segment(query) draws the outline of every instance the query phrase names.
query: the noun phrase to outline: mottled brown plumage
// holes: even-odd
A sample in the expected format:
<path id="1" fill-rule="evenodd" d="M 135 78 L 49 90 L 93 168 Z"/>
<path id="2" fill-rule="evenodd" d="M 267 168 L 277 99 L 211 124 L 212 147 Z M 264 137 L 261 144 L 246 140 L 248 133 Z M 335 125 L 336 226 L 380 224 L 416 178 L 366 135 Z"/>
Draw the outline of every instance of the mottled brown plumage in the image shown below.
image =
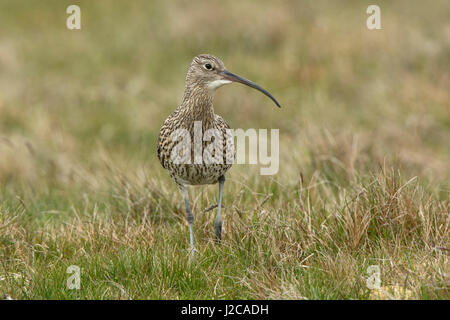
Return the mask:
<path id="1" fill-rule="evenodd" d="M 206 55 L 200 55 L 193 59 L 186 78 L 186 84 L 182 104 L 165 120 L 161 129 L 158 144 L 158 157 L 162 165 L 182 190 L 187 185 L 192 185 L 213 184 L 217 183 L 219 178 L 224 175 L 231 165 L 226 163 L 225 154 L 223 164 L 194 164 L 194 147 L 193 143 L 194 131 L 194 123 L 197 121 L 201 122 L 203 134 L 207 129 L 219 129 L 222 133 L 224 150 L 230 149 L 234 150 L 233 139 L 225 139 L 226 135 L 226 129 L 230 128 L 223 118 L 214 113 L 213 104 L 213 99 L 214 89 L 209 89 L 208 84 L 217 79 L 217 75 L 207 73 L 203 74 L 203 65 L 208 63 L 215 66 L 213 68 L 219 72 L 224 70 L 223 63 L 218 59 L 212 56 Z M 192 139 L 191 154 L 191 163 L 175 164 L 172 160 L 172 153 L 174 146 L 180 141 L 174 141 L 172 134 L 179 129 L 187 129 Z M 203 141 L 202 146 L 202 150 L 204 150 L 211 141 Z"/>
<path id="2" fill-rule="evenodd" d="M 240 82 L 250 86 L 266 94 L 279 106 L 278 102 L 264 89 L 252 82 L 234 74 L 226 70 L 222 61 L 216 57 L 205 53 L 194 58 L 187 73 L 185 90 L 181 105 L 165 120 L 161 128 L 158 143 L 158 157 L 162 165 L 179 187 L 185 202 L 190 233 L 191 252 L 194 256 L 193 231 L 193 215 L 190 209 L 188 197 L 187 186 L 192 185 L 212 184 L 219 183 L 219 195 L 218 210 L 215 222 L 215 229 L 216 237 L 219 241 L 221 237 L 221 220 L 220 216 L 223 184 L 225 180 L 225 173 L 230 169 L 231 164 L 226 157 L 233 157 L 234 150 L 233 137 L 226 130 L 230 128 L 223 118 L 214 113 L 213 104 L 213 97 L 215 90 L 225 84 L 233 82 Z M 195 122 L 200 122 L 202 134 L 209 129 L 217 129 L 220 134 L 211 139 L 220 139 L 215 142 L 223 147 L 222 152 L 221 163 L 204 163 L 196 164 L 194 156 L 194 133 Z M 178 154 L 175 149 L 181 140 L 175 134 L 181 130 L 185 130 L 190 135 L 190 156 L 188 161 L 177 162 L 177 158 L 174 154 Z M 218 150 L 207 151 L 212 141 L 202 141 L 202 150 L 206 150 L 206 155 L 214 156 Z"/>

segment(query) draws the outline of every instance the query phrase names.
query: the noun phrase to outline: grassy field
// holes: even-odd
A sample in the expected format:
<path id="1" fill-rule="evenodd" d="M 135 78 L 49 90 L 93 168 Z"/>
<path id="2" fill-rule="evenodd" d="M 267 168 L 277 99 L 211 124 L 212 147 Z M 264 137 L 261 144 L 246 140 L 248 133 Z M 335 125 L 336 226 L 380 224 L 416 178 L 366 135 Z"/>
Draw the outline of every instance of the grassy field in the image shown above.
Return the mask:
<path id="1" fill-rule="evenodd" d="M 24 1 L 0 0 L 0 297 L 16 299 L 374 299 L 378 298 L 449 299 L 450 277 L 449 252 L 450 128 L 450 5 L 448 1 L 376 1 L 381 8 L 382 30 L 369 31 L 366 27 L 368 1 L 157 1 Z M 259 92 L 236 84 L 217 91 L 214 109 L 234 128 L 280 128 L 280 170 L 276 176 L 260 176 L 258 165 L 235 165 L 229 172 L 225 186 L 223 244 L 215 245 L 213 225 L 215 210 L 206 210 L 217 203 L 217 186 L 191 188 L 198 262 L 189 264 L 189 238 L 183 203 L 175 185 L 156 159 L 156 143 L 161 122 L 181 103 L 186 72 L 191 59 L 199 53 L 211 53 L 223 59 L 227 68 L 266 87 L 281 103 L 281 110 Z M 71 4 L 81 5 L 81 30 L 71 31 L 66 28 L 66 7 Z M 382 290 L 370 290 L 366 285 L 369 265 L 380 266 Z M 66 286 L 69 265 L 81 267 L 81 290 L 69 290 Z"/>

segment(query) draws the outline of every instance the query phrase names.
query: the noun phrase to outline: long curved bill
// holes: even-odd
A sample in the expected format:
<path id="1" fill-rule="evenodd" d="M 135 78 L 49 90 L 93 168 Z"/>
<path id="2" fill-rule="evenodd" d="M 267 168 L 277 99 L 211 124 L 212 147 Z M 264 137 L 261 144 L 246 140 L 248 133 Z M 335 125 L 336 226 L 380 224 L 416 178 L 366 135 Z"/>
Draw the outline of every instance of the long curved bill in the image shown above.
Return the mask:
<path id="1" fill-rule="evenodd" d="M 246 85 L 258 90 L 268 96 L 280 109 L 281 107 L 277 100 L 266 90 L 257 84 L 240 76 L 233 73 L 225 69 L 222 73 L 223 77 L 228 80 L 236 82 L 239 82 Z"/>

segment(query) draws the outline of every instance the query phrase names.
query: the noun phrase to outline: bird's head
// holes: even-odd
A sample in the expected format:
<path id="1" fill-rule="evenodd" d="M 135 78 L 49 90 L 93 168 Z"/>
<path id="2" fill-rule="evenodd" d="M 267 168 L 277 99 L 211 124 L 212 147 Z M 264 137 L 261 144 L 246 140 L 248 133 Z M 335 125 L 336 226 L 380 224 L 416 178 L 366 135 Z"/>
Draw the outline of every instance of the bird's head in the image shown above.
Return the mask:
<path id="1" fill-rule="evenodd" d="M 198 85 L 204 86 L 206 88 L 212 93 L 221 86 L 235 82 L 239 82 L 260 91 L 273 100 L 278 107 L 281 107 L 277 101 L 270 93 L 260 86 L 253 82 L 246 79 L 227 70 L 221 60 L 213 55 L 205 54 L 201 54 L 194 58 L 190 66 L 187 77 L 187 82 L 192 82 Z"/>

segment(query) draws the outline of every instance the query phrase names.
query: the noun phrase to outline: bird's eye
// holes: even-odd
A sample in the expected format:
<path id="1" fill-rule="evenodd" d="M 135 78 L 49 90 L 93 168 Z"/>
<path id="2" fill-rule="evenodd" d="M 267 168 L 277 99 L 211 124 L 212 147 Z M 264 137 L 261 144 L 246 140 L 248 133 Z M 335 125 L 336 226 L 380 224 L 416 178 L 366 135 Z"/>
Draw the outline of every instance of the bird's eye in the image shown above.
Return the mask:
<path id="1" fill-rule="evenodd" d="M 208 70 L 212 70 L 213 68 L 211 64 L 208 63 L 204 65 L 204 68 Z"/>

